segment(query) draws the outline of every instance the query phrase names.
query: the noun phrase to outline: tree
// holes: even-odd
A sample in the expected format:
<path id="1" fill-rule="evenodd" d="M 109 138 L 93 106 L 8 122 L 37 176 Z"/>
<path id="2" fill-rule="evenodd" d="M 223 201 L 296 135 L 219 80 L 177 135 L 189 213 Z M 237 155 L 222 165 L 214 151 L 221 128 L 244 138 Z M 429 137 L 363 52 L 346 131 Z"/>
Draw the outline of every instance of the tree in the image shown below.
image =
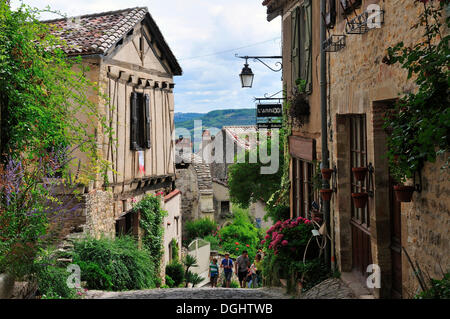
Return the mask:
<path id="1" fill-rule="evenodd" d="M 279 190 L 283 172 L 281 168 L 274 174 L 261 174 L 261 168 L 268 165 L 262 163 L 259 157 L 255 157 L 260 153 L 260 144 L 254 150 L 247 150 L 236 155 L 236 164 L 230 165 L 228 175 L 228 182 L 230 197 L 231 201 L 243 208 L 247 208 L 253 203 L 261 199 L 266 202 L 271 198 L 272 194 Z M 284 167 L 284 158 L 282 151 L 284 147 L 283 138 L 280 138 L 279 149 L 279 167 Z M 267 141 L 267 147 L 270 157 L 270 153 L 272 141 L 270 137 Z M 249 159 L 253 157 L 258 159 L 257 163 L 250 163 Z"/>
<path id="2" fill-rule="evenodd" d="M 95 167 L 99 164 L 94 130 L 88 131 L 89 128 L 97 128 L 100 122 L 107 132 L 104 118 L 98 114 L 96 105 L 87 96 L 88 92 L 98 93 L 96 83 L 91 83 L 85 76 L 86 69 L 81 63 L 81 58 L 68 57 L 61 48 L 67 47 L 66 43 L 52 34 L 52 27 L 38 21 L 39 14 L 48 10 L 38 10 L 22 4 L 17 10 L 11 10 L 5 1 L 0 1 L 0 120 L 1 124 L 0 155 L 4 164 L 9 156 L 17 157 L 20 153 L 43 158 L 49 149 L 62 149 L 78 147 L 93 161 L 84 167 Z M 81 112 L 86 116 L 80 117 Z"/>

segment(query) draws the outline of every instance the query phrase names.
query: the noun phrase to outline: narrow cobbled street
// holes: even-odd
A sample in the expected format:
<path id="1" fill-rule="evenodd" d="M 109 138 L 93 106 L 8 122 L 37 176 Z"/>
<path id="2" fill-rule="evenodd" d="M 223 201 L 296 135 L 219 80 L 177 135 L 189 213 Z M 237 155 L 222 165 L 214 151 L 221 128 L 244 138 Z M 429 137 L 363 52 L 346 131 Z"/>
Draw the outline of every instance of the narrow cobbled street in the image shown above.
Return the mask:
<path id="1" fill-rule="evenodd" d="M 284 289 L 278 288 L 242 289 L 210 288 L 175 288 L 173 289 L 158 289 L 134 291 L 122 292 L 114 292 L 92 291 L 88 292 L 86 298 L 91 299 L 175 299 L 290 299 L 292 297 L 284 293 Z"/>
<path id="2" fill-rule="evenodd" d="M 247 289 L 205 288 L 185 288 L 163 289 L 142 290 L 138 291 L 117 292 L 91 291 L 87 291 L 86 299 L 267 299 L 293 299 L 297 297 L 285 293 L 285 288 L 273 288 Z M 338 279 L 330 279 L 313 288 L 303 295 L 298 297 L 301 299 L 353 299 L 355 296 L 351 289 Z"/>

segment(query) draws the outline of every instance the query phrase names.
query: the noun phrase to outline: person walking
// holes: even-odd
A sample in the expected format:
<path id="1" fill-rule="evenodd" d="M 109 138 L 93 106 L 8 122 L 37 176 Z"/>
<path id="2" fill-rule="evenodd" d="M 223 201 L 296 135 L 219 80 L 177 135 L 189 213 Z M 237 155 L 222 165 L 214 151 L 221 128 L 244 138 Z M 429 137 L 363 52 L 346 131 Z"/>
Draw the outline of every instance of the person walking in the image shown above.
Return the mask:
<path id="1" fill-rule="evenodd" d="M 261 282 L 262 264 L 262 258 L 260 254 L 258 253 L 255 257 L 254 263 L 253 263 L 251 267 L 252 271 L 252 274 L 253 288 L 258 288 Z"/>
<path id="2" fill-rule="evenodd" d="M 233 273 L 233 261 L 230 259 L 229 254 L 230 253 L 226 253 L 225 256 L 226 257 L 222 260 L 221 265 L 220 267 L 224 269 L 224 274 L 225 278 L 226 288 L 230 288 L 232 275 Z"/>
<path id="3" fill-rule="evenodd" d="M 212 288 L 216 288 L 219 274 L 219 267 L 217 263 L 217 259 L 215 258 L 214 257 L 211 263 L 210 262 L 209 270 L 209 274 L 211 286 Z"/>
<path id="4" fill-rule="evenodd" d="M 250 265 L 249 256 L 248 258 L 248 253 L 245 249 L 240 257 L 239 256 L 236 260 L 235 267 L 235 271 L 238 275 L 239 280 L 241 288 L 245 288 L 249 269 Z"/>

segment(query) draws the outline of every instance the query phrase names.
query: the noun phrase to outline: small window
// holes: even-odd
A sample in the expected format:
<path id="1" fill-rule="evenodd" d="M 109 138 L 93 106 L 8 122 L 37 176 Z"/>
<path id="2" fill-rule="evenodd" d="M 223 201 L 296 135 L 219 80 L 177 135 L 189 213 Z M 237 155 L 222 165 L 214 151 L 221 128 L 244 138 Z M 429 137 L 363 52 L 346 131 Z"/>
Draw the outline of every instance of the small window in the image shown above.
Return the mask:
<path id="1" fill-rule="evenodd" d="M 130 145 L 132 150 L 142 150 L 151 148 L 151 126 L 150 103 L 150 99 L 148 94 L 133 92 L 131 95 L 131 126 L 130 124 L 131 132 L 131 141 Z"/>
<path id="2" fill-rule="evenodd" d="M 230 211 L 230 205 L 229 201 L 222 201 L 221 204 L 221 214 L 227 215 Z"/>

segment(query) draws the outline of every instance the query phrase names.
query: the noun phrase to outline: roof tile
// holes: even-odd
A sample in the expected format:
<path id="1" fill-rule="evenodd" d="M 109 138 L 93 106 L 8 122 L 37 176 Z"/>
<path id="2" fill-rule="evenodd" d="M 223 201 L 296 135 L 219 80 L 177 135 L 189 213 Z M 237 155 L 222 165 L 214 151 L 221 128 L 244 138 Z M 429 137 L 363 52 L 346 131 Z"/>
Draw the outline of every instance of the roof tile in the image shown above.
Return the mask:
<path id="1" fill-rule="evenodd" d="M 43 22 L 55 27 L 52 33 L 65 40 L 68 46 L 64 48 L 65 52 L 69 54 L 73 53 L 80 54 L 106 53 L 111 47 L 133 28 L 136 23 L 143 19 L 148 11 L 147 8 L 132 8 L 123 10 L 88 15 L 72 18 L 44 21 Z"/>

